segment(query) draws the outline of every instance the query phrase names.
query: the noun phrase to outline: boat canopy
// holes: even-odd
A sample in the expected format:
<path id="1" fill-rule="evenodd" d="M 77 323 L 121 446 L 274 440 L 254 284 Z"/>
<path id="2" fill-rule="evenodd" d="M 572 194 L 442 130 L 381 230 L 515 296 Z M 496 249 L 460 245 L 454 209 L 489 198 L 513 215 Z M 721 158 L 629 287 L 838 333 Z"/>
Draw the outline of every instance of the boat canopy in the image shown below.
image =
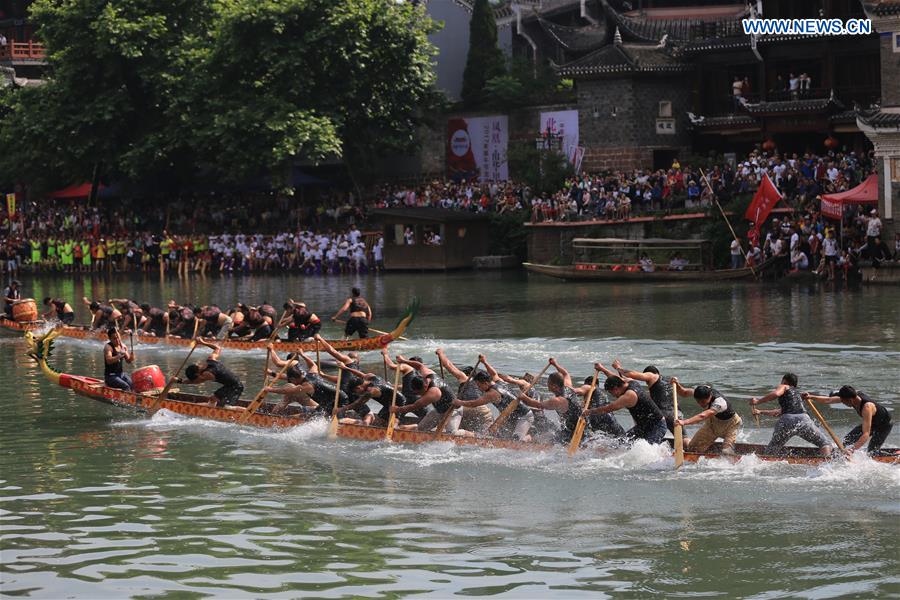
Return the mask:
<path id="1" fill-rule="evenodd" d="M 636 265 L 642 256 L 646 255 L 658 266 L 670 265 L 677 260 L 680 264 L 680 270 L 704 270 L 712 268 L 711 241 L 703 239 L 670 239 L 658 238 L 636 239 L 604 238 L 576 238 L 572 240 L 573 262 L 577 265 L 595 265 L 603 267 L 613 267 L 621 265 Z"/>

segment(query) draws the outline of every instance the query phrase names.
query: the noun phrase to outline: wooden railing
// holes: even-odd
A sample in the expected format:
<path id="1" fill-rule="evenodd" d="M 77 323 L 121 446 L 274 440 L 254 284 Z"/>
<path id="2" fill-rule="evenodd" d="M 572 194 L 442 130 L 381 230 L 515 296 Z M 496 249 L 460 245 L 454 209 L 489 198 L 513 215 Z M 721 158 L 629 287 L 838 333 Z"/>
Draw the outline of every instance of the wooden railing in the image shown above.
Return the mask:
<path id="1" fill-rule="evenodd" d="M 46 54 L 44 45 L 30 40 L 26 42 L 9 42 L 5 45 L 0 47 L 0 61 L 42 61 L 46 59 Z"/>

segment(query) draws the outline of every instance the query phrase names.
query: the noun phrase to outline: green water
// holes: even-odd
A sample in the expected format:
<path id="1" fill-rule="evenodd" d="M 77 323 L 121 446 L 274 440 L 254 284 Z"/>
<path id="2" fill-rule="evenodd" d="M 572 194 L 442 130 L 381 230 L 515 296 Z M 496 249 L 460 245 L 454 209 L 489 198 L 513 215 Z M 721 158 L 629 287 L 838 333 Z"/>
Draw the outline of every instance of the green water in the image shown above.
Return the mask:
<path id="1" fill-rule="evenodd" d="M 438 445 L 419 447 L 328 440 L 321 422 L 282 433 L 195 421 L 160 412 L 152 418 L 82 399 L 47 382 L 22 355 L 25 346 L 17 335 L 3 333 L 0 344 L 0 595 L 45 598 L 230 598 L 499 596 L 509 598 L 630 597 L 872 598 L 900 596 L 900 468 L 864 460 L 814 467 L 745 460 L 735 466 L 715 460 L 673 472 L 671 459 L 663 449 L 644 446 L 602 458 L 585 451 L 571 460 L 562 452 L 531 454 Z M 571 285 L 517 274 L 455 275 L 396 275 L 358 280 L 376 311 L 376 326 L 388 330 L 412 294 L 421 297 L 423 309 L 399 351 L 431 357 L 439 345 L 458 362 L 471 363 L 480 351 L 505 371 L 539 370 L 550 354 L 582 378 L 597 358 L 640 368 L 650 363 L 690 384 L 708 381 L 735 400 L 748 425 L 739 440 L 766 442 L 772 420 L 755 429 L 743 399 L 772 389 L 785 369 L 798 372 L 802 388 L 820 392 L 850 382 L 894 408 L 900 405 L 900 296 L 896 288 L 867 288 L 846 292 L 817 287 Z M 303 299 L 322 316 L 335 311 L 356 279 L 218 278 L 180 282 L 149 277 L 103 283 L 49 278 L 25 282 L 26 296 L 129 297 L 160 303 L 170 298 L 219 302 Z M 51 362 L 60 370 L 89 375 L 102 373 L 100 342 L 61 340 Z M 262 353 L 226 352 L 222 360 L 243 376 L 251 393 L 261 385 Z M 138 362 L 173 369 L 185 354 L 184 348 L 138 348 Z M 841 434 L 859 421 L 850 410 L 824 409 L 833 427 Z M 888 444 L 900 445 L 897 427 Z"/>

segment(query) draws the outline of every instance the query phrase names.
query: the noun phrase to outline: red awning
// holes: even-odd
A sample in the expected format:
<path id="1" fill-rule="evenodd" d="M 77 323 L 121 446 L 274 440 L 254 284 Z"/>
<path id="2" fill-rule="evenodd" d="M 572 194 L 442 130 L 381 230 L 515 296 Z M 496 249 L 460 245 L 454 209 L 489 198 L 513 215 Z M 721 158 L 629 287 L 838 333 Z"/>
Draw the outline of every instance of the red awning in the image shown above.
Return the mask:
<path id="1" fill-rule="evenodd" d="M 83 184 L 72 185 L 60 190 L 48 194 L 48 197 L 53 198 L 85 198 L 89 197 L 91 189 L 91 183 L 81 183 Z M 99 189 L 104 189 L 105 186 L 101 185 L 100 184 Z"/>
<path id="2" fill-rule="evenodd" d="M 864 182 L 852 189 L 847 191 L 834 194 L 821 195 L 821 212 L 826 216 L 835 219 L 841 219 L 843 212 L 843 206 L 846 204 L 870 204 L 878 202 L 878 174 L 871 174 Z"/>

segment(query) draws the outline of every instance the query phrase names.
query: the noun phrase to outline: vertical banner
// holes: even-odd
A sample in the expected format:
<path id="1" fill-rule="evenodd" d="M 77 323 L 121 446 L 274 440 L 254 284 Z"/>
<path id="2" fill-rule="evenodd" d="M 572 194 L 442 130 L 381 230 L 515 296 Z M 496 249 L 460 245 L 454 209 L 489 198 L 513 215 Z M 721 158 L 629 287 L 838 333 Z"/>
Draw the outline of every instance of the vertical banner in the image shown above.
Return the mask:
<path id="1" fill-rule="evenodd" d="M 476 178 L 482 181 L 504 181 L 508 179 L 507 151 L 508 141 L 508 118 L 504 115 L 485 117 L 453 118 L 448 121 L 447 169 L 449 178 L 457 180 Z"/>
<path id="2" fill-rule="evenodd" d="M 540 115 L 541 124 L 540 129 L 542 135 L 547 133 L 562 136 L 562 152 L 571 164 L 575 165 L 577 159 L 576 155 L 579 142 L 579 123 L 577 110 L 560 111 L 542 112 Z"/>
<path id="3" fill-rule="evenodd" d="M 16 211 L 16 193 L 8 193 L 6 195 L 7 211 L 10 216 L 14 215 Z"/>
<path id="4" fill-rule="evenodd" d="M 576 174 L 580 174 L 584 156 L 585 154 L 585 147 L 577 146 L 575 150 L 574 159 L 574 171 Z"/>

